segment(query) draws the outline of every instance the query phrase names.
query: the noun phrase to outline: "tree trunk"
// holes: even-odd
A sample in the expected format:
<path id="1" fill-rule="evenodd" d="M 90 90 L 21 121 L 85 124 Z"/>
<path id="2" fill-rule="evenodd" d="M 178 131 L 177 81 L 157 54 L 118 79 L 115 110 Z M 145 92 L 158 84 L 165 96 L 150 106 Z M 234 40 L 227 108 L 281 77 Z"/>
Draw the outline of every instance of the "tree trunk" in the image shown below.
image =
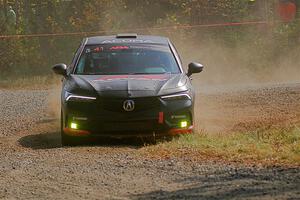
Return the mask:
<path id="1" fill-rule="evenodd" d="M 3 7 L 5 15 L 6 18 L 7 16 L 7 0 L 3 0 Z"/>

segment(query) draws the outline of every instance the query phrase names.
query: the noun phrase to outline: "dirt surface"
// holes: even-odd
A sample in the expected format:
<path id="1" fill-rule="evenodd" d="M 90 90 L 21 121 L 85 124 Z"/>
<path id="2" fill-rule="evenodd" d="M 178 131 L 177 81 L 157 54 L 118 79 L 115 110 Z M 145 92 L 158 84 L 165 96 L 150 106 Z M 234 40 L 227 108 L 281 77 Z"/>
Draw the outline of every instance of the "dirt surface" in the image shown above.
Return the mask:
<path id="1" fill-rule="evenodd" d="M 0 90 L 0 199 L 42 199 L 46 198 L 57 199 L 232 199 L 300 199 L 300 168 L 262 167 L 248 167 L 241 165 L 227 165 L 214 161 L 204 160 L 200 162 L 193 162 L 188 159 L 172 159 L 152 160 L 148 158 L 143 158 L 139 152 L 146 148 L 138 141 L 110 141 L 100 142 L 92 146 L 62 148 L 60 144 L 59 123 L 55 114 L 49 112 L 49 104 L 52 110 L 57 104 L 47 100 L 55 91 L 23 90 L 16 91 Z M 274 126 L 288 126 L 292 124 L 299 124 L 300 116 L 300 84 L 289 84 L 287 85 L 269 85 L 262 87 L 255 86 L 232 88 L 222 87 L 203 87 L 199 95 L 196 109 L 198 125 L 198 129 L 203 129 L 212 132 L 220 132 L 237 131 Z"/>
<path id="2" fill-rule="evenodd" d="M 216 132 L 220 133 L 236 131 L 243 131 L 260 129 L 264 129 L 280 127 L 288 127 L 292 125 L 300 124 L 300 84 L 272 84 L 261 86 L 257 85 L 247 86 L 208 87 L 204 87 L 198 96 L 197 105 L 195 110 L 197 123 L 198 125 L 197 129 L 207 131 L 211 133 Z"/>

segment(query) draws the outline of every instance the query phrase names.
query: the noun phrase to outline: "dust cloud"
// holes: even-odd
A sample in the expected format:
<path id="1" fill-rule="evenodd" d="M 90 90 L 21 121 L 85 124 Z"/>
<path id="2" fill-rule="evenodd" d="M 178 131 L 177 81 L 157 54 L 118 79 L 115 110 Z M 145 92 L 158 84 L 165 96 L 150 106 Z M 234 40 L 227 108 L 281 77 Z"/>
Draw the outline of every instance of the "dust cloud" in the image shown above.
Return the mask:
<path id="1" fill-rule="evenodd" d="M 60 119 L 61 109 L 61 82 L 60 80 L 56 80 L 51 87 L 51 88 L 49 91 L 49 96 L 47 100 L 47 113 L 50 119 L 51 118 L 56 119 Z"/>
<path id="2" fill-rule="evenodd" d="M 233 47 L 228 47 L 215 41 L 192 40 L 188 39 L 184 40 L 177 40 L 175 37 L 175 41 L 178 51 L 180 52 L 184 62 L 184 68 L 189 64 L 187 63 L 194 61 L 202 63 L 205 67 L 205 71 L 199 76 L 195 76 L 194 82 L 199 82 L 205 85 L 241 85 L 273 83 L 283 83 L 300 82 L 300 57 L 298 56 L 300 48 L 277 55 L 271 55 L 272 49 L 262 49 L 258 50 L 257 47 L 250 44 L 253 41 L 249 41 L 249 44 L 245 43 L 237 44 Z"/>
<path id="3" fill-rule="evenodd" d="M 299 94 L 299 89 L 293 94 L 288 93 L 293 89 L 285 86 L 300 83 L 300 66 L 299 48 L 278 54 L 274 53 L 279 45 L 275 39 L 268 39 L 266 47 L 254 45 L 252 40 L 237 43 L 233 46 L 229 46 L 217 40 L 184 38 L 172 35 L 171 37 L 175 44 L 183 59 L 185 68 L 192 61 L 200 62 L 205 66 L 205 70 L 201 74 L 193 76 L 193 83 L 196 89 L 197 97 L 195 104 L 195 117 L 196 131 L 212 134 L 222 134 L 237 131 L 245 131 L 274 126 L 282 122 L 286 124 L 295 123 L 299 117 L 297 117 L 295 111 L 300 109 L 292 105 L 298 104 L 290 96 Z M 280 87 L 274 89 L 273 85 L 280 85 Z M 288 116 L 279 119 L 275 118 L 279 116 Z M 285 108 L 281 108 L 284 104 Z"/>

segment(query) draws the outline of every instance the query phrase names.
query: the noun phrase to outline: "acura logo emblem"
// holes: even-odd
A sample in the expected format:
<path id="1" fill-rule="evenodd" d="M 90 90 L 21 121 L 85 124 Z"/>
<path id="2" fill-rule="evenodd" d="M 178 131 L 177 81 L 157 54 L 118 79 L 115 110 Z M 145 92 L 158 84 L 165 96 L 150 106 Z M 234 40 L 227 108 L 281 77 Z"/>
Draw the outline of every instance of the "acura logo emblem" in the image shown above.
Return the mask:
<path id="1" fill-rule="evenodd" d="M 132 100 L 128 100 L 124 101 L 123 105 L 123 109 L 128 112 L 130 112 L 134 110 L 135 108 L 135 102 Z"/>

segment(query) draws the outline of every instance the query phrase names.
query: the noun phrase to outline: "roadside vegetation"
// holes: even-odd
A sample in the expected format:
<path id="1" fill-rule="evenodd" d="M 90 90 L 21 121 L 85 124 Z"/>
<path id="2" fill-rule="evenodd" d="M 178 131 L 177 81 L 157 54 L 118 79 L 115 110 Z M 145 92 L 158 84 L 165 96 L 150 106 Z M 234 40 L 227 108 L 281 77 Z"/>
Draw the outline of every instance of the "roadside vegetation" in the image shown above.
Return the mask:
<path id="1" fill-rule="evenodd" d="M 141 153 L 149 157 L 158 159 L 183 158 L 189 160 L 193 160 L 202 161 L 200 160 L 222 161 L 225 163 L 230 163 L 251 165 L 258 166 L 300 166 L 300 129 L 298 125 L 290 128 L 275 129 L 259 131 L 252 131 L 241 133 L 213 134 L 213 135 L 206 133 L 198 133 L 191 135 L 187 135 L 177 138 L 170 142 L 163 142 L 155 146 L 147 146 L 142 149 Z"/>

